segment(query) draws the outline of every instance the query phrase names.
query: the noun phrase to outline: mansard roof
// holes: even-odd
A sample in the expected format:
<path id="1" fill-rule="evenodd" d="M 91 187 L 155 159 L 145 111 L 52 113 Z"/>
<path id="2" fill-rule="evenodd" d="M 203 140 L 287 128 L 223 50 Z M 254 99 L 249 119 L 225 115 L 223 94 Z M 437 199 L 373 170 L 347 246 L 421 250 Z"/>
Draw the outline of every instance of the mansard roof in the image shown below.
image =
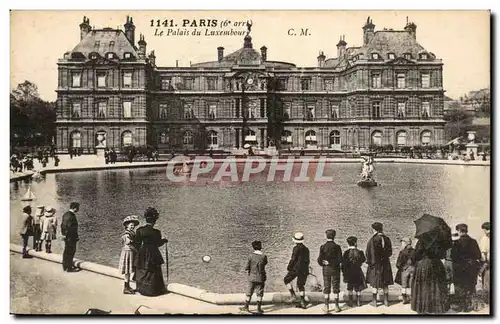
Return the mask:
<path id="1" fill-rule="evenodd" d="M 125 53 L 130 53 L 135 57 L 139 56 L 135 47 L 128 39 L 122 30 L 109 28 L 104 28 L 90 31 L 70 53 L 81 53 L 88 58 L 90 53 L 97 53 L 104 57 L 106 53 L 111 52 L 115 53 L 119 58 L 123 58 Z M 114 45 L 110 43 L 114 41 Z"/>
<path id="2" fill-rule="evenodd" d="M 358 54 L 362 53 L 366 56 L 372 53 L 377 53 L 386 59 L 388 53 L 394 53 L 396 57 L 400 57 L 409 52 L 413 58 L 418 58 L 419 53 L 427 53 L 423 46 L 421 46 L 411 34 L 406 31 L 382 30 L 384 31 L 376 31 L 372 39 L 367 45 L 363 46 L 355 53 Z"/>

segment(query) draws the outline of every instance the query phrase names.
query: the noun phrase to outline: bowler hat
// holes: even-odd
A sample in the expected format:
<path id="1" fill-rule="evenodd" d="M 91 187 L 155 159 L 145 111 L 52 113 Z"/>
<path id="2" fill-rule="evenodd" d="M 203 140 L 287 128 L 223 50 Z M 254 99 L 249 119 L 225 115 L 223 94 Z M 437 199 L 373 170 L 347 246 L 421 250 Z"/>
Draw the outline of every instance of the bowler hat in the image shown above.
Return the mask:
<path id="1" fill-rule="evenodd" d="M 357 238 L 354 236 L 350 236 L 347 238 L 347 242 L 349 246 L 354 246 L 357 242 Z"/>
<path id="2" fill-rule="evenodd" d="M 378 232 L 382 232 L 383 230 L 383 224 L 379 222 L 374 222 L 371 226 L 372 228 Z"/>
<path id="3" fill-rule="evenodd" d="M 133 223 L 137 226 L 139 223 L 138 217 L 134 215 L 130 215 L 130 216 L 125 217 L 122 223 L 124 225 L 122 226 L 127 226 L 128 223 Z"/>
<path id="4" fill-rule="evenodd" d="M 159 216 L 159 215 L 158 211 L 154 208 L 150 207 L 148 207 L 145 212 L 144 214 L 144 218 L 147 220 L 157 220 Z"/>
<path id="5" fill-rule="evenodd" d="M 261 241 L 253 241 L 252 244 L 252 248 L 255 250 L 260 250 L 262 249 L 262 245 Z"/>
<path id="6" fill-rule="evenodd" d="M 486 222 L 482 224 L 481 228 L 485 230 L 490 230 L 490 222 Z"/>
<path id="7" fill-rule="evenodd" d="M 303 243 L 304 239 L 304 234 L 300 232 L 296 232 L 298 233 L 295 233 L 293 238 L 293 242 L 298 243 Z"/>

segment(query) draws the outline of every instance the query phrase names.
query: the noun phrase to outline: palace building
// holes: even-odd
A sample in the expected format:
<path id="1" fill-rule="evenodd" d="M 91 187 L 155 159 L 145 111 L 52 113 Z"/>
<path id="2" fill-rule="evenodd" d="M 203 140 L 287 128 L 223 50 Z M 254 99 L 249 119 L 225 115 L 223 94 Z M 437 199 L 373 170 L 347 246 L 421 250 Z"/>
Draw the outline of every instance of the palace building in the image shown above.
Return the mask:
<path id="1" fill-rule="evenodd" d="M 120 150 L 127 145 L 140 146 L 150 145 L 162 151 L 193 149 L 200 150 L 211 148 L 229 151 L 251 144 L 256 150 L 276 145 L 282 148 L 324 149 L 350 151 L 388 144 L 394 147 L 444 144 L 442 61 L 422 47 L 417 41 L 417 25 L 408 21 L 403 30 L 375 30 L 375 26 L 369 18 L 362 27 L 363 44 L 349 48 L 344 35 L 339 38 L 335 57 L 329 58 L 322 52 L 317 56 L 317 67 L 298 67 L 292 63 L 269 60 L 267 49 L 264 45 L 256 51 L 250 32 L 243 38 L 243 47 L 226 55 L 224 47 L 214 48 L 214 61 L 193 64 L 189 67 L 157 67 L 154 50 L 147 54 L 147 44 L 143 34 L 136 40 L 135 27 L 132 17 L 127 17 L 124 30 L 108 28 L 92 29 L 88 18 L 84 17 L 80 25 L 80 42 L 58 61 L 57 135 L 56 140 L 58 152 L 67 152 L 69 148 L 82 148 L 85 153 L 108 147 Z"/>

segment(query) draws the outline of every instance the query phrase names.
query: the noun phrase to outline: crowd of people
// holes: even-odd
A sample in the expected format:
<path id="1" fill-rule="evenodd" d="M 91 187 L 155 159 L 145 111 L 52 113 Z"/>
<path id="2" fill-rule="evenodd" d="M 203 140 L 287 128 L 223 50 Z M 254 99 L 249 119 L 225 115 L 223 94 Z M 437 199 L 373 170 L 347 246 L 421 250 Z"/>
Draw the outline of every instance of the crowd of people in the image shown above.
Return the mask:
<path id="1" fill-rule="evenodd" d="M 374 235 L 368 240 L 365 251 L 358 248 L 358 239 L 352 235 L 347 238 L 348 249 L 343 252 L 340 246 L 335 242 L 336 230 L 326 229 L 326 242 L 320 246 L 317 263 L 323 270 L 324 313 L 330 313 L 330 297 L 333 292 L 334 312 L 342 312 L 339 302 L 341 276 L 347 285 L 347 306 L 354 307 L 362 305 L 361 292 L 370 286 L 372 294 L 371 306 L 378 307 L 377 298 L 380 294 L 384 306 L 389 306 L 389 287 L 395 283 L 401 285 L 401 297 L 403 305 L 411 303 L 411 309 L 421 314 L 440 314 L 448 312 L 452 303 L 461 311 L 473 311 L 473 301 L 479 276 L 482 282 L 482 291 L 488 293 L 484 301 L 489 301 L 490 281 L 490 222 L 483 223 L 482 228 L 485 234 L 479 243 L 468 235 L 468 227 L 465 223 L 457 225 L 448 245 L 439 244 L 434 234 L 420 235 L 414 248 L 410 237 L 401 238 L 401 248 L 396 263 L 397 272 L 394 277 L 390 260 L 393 254 L 392 241 L 384 234 L 383 224 L 376 222 L 371 225 Z M 138 215 L 127 216 L 123 221 L 124 232 L 121 236 L 122 249 L 118 268 L 124 277 L 123 294 L 140 294 L 146 296 L 158 296 L 166 292 L 162 269 L 163 264 L 167 263 L 159 249 L 169 241 L 154 227 L 160 215 L 156 209 L 149 207 L 144 214 L 145 225 L 135 229 L 140 223 Z M 27 249 L 29 237 L 33 236 L 34 250 L 41 251 L 44 241 L 46 253 L 51 253 L 51 242 L 56 239 L 58 223 L 53 207 L 38 206 L 35 216 L 31 216 L 31 207 L 27 206 L 23 209 L 22 226 L 20 232 L 23 245 L 23 258 L 30 258 Z M 308 305 L 305 288 L 310 272 L 310 253 L 303 233 L 295 233 L 292 239 L 295 244 L 283 281 L 297 307 L 305 309 Z M 263 252 L 262 241 L 253 241 L 252 245 L 253 251 L 248 258 L 245 269 L 248 275 L 248 286 L 245 303 L 241 310 L 247 312 L 254 292 L 257 297 L 257 313 L 263 313 L 262 302 L 267 274 L 268 257 Z M 63 270 L 68 272 L 79 271 L 74 266 L 73 259 L 79 239 L 77 215 L 80 205 L 74 201 L 63 216 L 60 231 L 65 244 L 63 255 Z M 365 262 L 368 266 L 365 274 L 361 268 Z M 136 290 L 132 289 L 130 281 L 136 281 Z M 295 279 L 298 295 L 292 284 Z"/>
<path id="2" fill-rule="evenodd" d="M 10 168 L 13 173 L 19 172 L 30 171 L 34 169 L 34 161 L 35 157 L 42 166 L 42 167 L 46 167 L 48 164 L 50 159 L 53 159 L 55 167 L 59 166 L 60 160 L 56 152 L 54 147 L 49 148 L 39 148 L 34 154 L 30 154 L 16 153 L 12 154 L 10 158 Z"/>

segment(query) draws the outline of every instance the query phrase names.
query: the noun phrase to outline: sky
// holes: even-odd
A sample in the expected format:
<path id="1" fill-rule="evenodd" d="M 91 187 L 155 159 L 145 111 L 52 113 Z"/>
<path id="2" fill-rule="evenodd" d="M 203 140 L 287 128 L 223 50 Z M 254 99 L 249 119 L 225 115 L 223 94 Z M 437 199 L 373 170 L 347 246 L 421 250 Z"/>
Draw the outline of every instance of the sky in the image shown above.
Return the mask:
<path id="1" fill-rule="evenodd" d="M 123 29 L 127 14 L 133 17 L 137 43 L 140 33 L 144 34 L 148 52 L 155 49 L 157 66 L 176 66 L 176 60 L 181 67 L 191 63 L 217 60 L 217 47 L 223 46 L 227 55 L 243 46 L 243 36 L 155 36 L 155 28 L 151 26 L 151 20 L 172 20 L 177 26 L 173 30 L 181 29 L 185 19 L 200 25 L 200 20 L 217 20 L 218 27 L 208 28 L 213 31 L 230 30 L 245 31 L 247 19 L 252 21 L 253 46 L 257 49 L 264 45 L 268 48 L 268 60 L 291 62 L 300 67 L 317 67 L 317 56 L 322 50 L 328 58 L 336 56 L 336 43 L 343 34 L 348 47 L 362 45 L 363 35 L 362 28 L 369 15 L 376 26 L 375 30 L 390 29 L 403 30 L 407 17 L 417 25 L 417 40 L 426 50 L 434 54 L 444 62 L 443 82 L 447 97 L 457 98 L 470 91 L 490 87 L 490 16 L 488 11 L 97 11 L 88 10 L 84 11 L 11 11 L 10 85 L 11 89 L 25 80 L 33 81 L 38 87 L 42 99 L 52 101 L 56 99 L 57 75 L 57 60 L 77 45 L 80 39 L 80 24 L 84 15 L 90 19 L 90 25 L 99 28 L 109 27 Z M 301 29 L 308 29 L 309 36 L 292 36 L 287 33 L 292 27 L 298 34 Z M 228 27 L 220 28 L 221 21 L 231 21 Z M 234 22 L 245 23 L 240 27 L 235 27 Z M 191 33 L 195 27 L 186 27 Z M 197 27 L 203 31 L 206 27 Z M 166 33 L 168 28 L 162 28 Z"/>

